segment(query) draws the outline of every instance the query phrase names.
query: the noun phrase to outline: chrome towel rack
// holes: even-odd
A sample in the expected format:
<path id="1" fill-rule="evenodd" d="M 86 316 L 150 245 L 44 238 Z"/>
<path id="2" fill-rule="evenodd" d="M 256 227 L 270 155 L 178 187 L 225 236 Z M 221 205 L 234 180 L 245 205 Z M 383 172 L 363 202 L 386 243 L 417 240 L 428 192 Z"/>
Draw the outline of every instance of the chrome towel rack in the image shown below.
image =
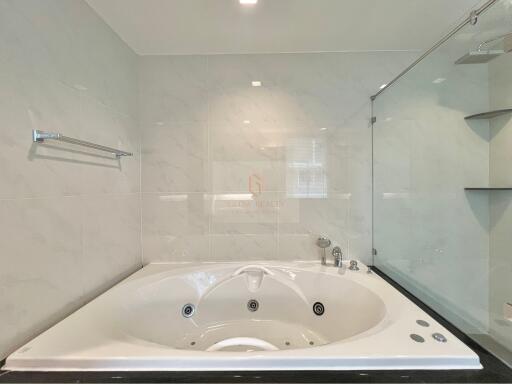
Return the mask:
<path id="1" fill-rule="evenodd" d="M 65 142 L 82 146 L 110 153 L 114 155 L 118 158 L 122 156 L 132 156 L 133 153 L 124 151 L 109 147 L 85 141 L 68 137 L 59 133 L 49 132 L 44 131 L 40 130 L 33 130 L 32 133 L 34 143 L 42 143 L 48 140 L 53 140 Z"/>

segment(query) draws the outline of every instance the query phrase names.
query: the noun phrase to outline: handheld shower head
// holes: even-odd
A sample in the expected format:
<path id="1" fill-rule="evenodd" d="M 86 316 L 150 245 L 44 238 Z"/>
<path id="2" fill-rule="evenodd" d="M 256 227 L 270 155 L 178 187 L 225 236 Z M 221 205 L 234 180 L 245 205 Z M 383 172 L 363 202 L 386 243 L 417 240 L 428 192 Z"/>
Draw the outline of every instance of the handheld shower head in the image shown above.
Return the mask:
<path id="1" fill-rule="evenodd" d="M 328 248 L 331 244 L 331 240 L 325 237 L 319 237 L 317 240 L 317 246 L 321 248 L 322 250 L 322 259 L 321 261 L 322 265 L 326 265 L 326 252 L 325 248 Z"/>

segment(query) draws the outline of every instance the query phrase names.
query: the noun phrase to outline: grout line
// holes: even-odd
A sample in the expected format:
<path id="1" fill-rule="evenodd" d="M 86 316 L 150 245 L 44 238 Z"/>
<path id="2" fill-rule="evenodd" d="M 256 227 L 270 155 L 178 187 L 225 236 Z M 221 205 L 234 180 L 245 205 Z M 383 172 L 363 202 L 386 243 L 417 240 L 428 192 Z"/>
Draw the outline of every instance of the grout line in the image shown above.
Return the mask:
<path id="1" fill-rule="evenodd" d="M 58 195 L 50 195 L 35 197 L 6 198 L 0 198 L 0 202 L 5 201 L 14 201 L 35 200 L 52 200 L 56 199 L 77 198 L 84 198 L 103 197 L 126 196 L 135 195 L 139 195 L 140 192 L 117 192 L 115 193 L 104 193 L 82 194 Z"/>
<path id="2" fill-rule="evenodd" d="M 140 228 L 139 232 L 140 244 L 139 243 L 140 251 L 140 260 L 141 268 L 144 264 L 144 258 L 143 235 L 143 200 L 142 195 L 143 197 L 142 188 L 142 134 L 139 139 L 139 148 L 140 152 L 139 167 L 139 218 Z M 140 124 L 139 127 L 140 129 Z"/>
<path id="3" fill-rule="evenodd" d="M 490 266 L 493 259 L 492 255 L 494 250 L 493 243 L 493 233 L 491 225 L 492 225 L 493 210 L 492 209 L 492 193 L 487 194 L 488 220 L 488 245 L 487 249 L 488 253 L 488 265 Z M 490 118 L 486 123 L 488 126 L 488 136 L 487 157 L 488 161 L 487 168 L 487 179 L 488 185 L 492 185 L 491 183 L 492 165 L 491 161 L 492 161 L 491 155 L 492 151 L 492 138 L 493 126 L 492 121 Z M 491 79 L 490 81 L 491 69 L 488 65 L 487 72 L 488 104 L 489 110 L 491 107 Z M 491 290 L 489 288 L 488 298 L 490 301 Z M 489 313 L 489 319 L 491 320 L 491 313 Z"/>
<path id="4" fill-rule="evenodd" d="M 211 96 L 210 77 L 210 61 L 209 56 L 206 56 L 206 68 L 207 90 L 207 119 L 206 123 L 207 135 L 207 167 L 206 171 L 207 177 L 207 184 L 205 189 L 208 191 L 213 191 L 213 171 L 211 155 L 211 126 L 210 122 L 211 118 L 211 104 L 210 100 Z M 208 205 L 208 231 L 207 235 L 208 239 L 208 259 L 212 259 L 213 255 L 212 227 L 213 200 L 211 200 Z M 204 195 L 213 194 L 213 192 L 209 193 L 205 193 Z"/>
<path id="5" fill-rule="evenodd" d="M 258 52 L 238 52 L 228 53 L 214 52 L 192 53 L 157 54 L 153 53 L 143 53 L 135 52 L 140 57 L 154 57 L 197 56 L 237 56 L 260 55 L 296 55 L 319 54 L 360 54 L 383 53 L 422 53 L 425 49 L 410 49 L 396 50 L 390 49 L 392 50 L 358 50 L 320 51 L 293 51 L 271 52 L 266 51 Z"/>
<path id="6" fill-rule="evenodd" d="M 137 118 L 137 122 L 139 137 L 139 223 L 140 227 L 139 232 L 140 262 L 141 267 L 145 266 L 144 265 L 144 257 L 143 234 L 143 205 L 142 180 L 143 145 L 143 133 L 142 124 L 140 116 L 140 85 L 139 81 L 140 67 L 140 60 L 138 56 L 136 61 L 137 65 Z"/>
<path id="7" fill-rule="evenodd" d="M 373 121 L 375 111 L 374 107 L 375 100 L 370 100 L 370 116 L 371 138 L 370 142 L 371 148 L 371 153 L 370 157 L 371 165 L 371 217 L 370 225 L 371 235 L 371 252 L 370 257 L 372 266 L 375 266 L 375 254 L 374 249 L 376 249 L 374 229 L 375 211 L 374 201 L 375 197 L 375 169 L 374 165 L 375 159 L 374 154 L 375 144 L 374 131 L 375 125 Z"/>

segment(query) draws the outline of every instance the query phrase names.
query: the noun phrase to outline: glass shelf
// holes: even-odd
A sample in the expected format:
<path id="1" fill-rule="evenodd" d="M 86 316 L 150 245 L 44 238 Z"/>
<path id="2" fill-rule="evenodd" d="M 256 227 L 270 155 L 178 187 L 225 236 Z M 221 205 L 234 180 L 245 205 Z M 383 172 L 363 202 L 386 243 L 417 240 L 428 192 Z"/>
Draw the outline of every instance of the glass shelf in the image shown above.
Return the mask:
<path id="1" fill-rule="evenodd" d="M 497 191 L 508 190 L 512 190 L 512 187 L 467 187 L 463 189 L 467 191 Z"/>
<path id="2" fill-rule="evenodd" d="M 510 109 L 505 109 L 490 111 L 482 113 L 480 113 L 468 116 L 465 117 L 466 120 L 479 119 L 489 119 L 509 113 L 512 113 L 512 108 L 508 108 Z"/>

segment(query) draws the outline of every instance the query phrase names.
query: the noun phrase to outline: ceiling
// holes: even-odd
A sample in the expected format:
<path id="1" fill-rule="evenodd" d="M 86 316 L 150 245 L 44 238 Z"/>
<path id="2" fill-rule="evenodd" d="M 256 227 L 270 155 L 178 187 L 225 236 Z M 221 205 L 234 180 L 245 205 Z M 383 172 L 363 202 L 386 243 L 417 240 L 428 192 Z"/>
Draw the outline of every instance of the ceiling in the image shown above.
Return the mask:
<path id="1" fill-rule="evenodd" d="M 430 46 L 473 7 L 482 2 L 478 0 L 260 0 L 256 6 L 241 6 L 238 0 L 85 0 L 134 51 L 141 55 L 259 53 L 388 50 L 425 50 Z"/>

